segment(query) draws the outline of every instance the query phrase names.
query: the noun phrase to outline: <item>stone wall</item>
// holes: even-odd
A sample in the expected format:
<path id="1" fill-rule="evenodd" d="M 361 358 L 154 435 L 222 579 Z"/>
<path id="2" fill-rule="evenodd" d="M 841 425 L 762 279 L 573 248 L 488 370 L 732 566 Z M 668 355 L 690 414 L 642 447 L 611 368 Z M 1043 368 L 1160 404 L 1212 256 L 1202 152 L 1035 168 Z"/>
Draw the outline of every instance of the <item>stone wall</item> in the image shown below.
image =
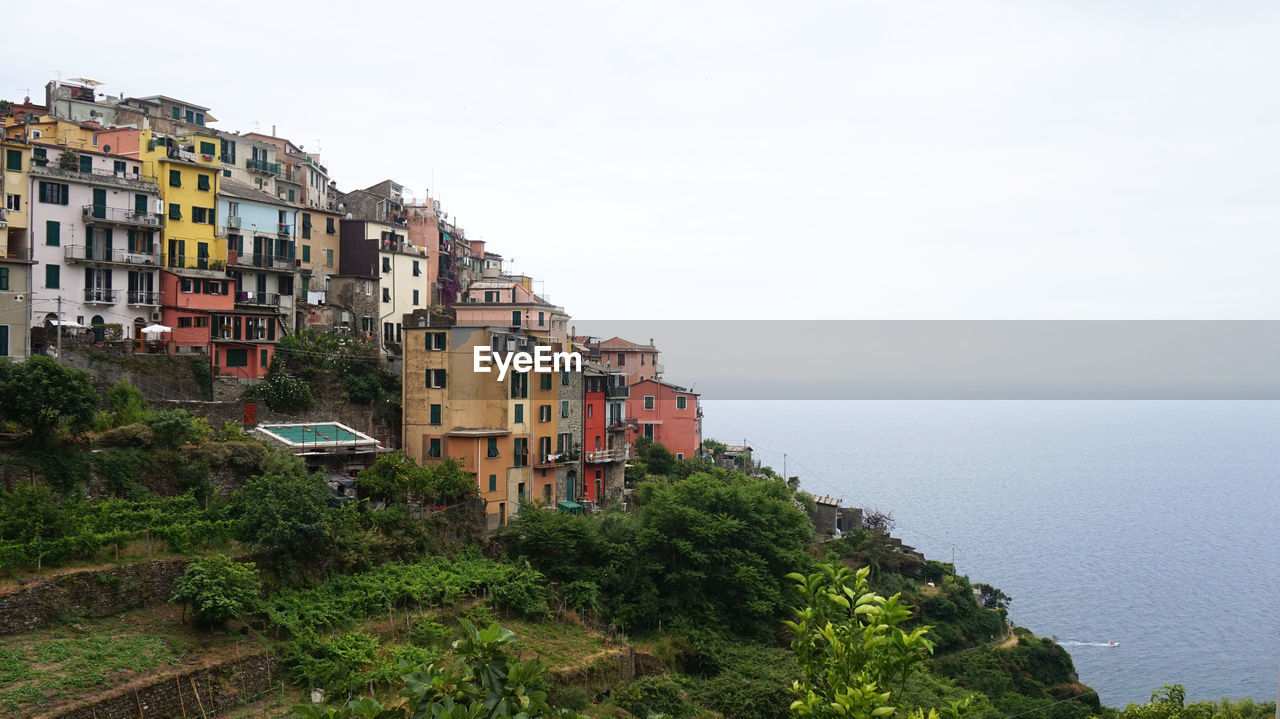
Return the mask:
<path id="1" fill-rule="evenodd" d="M 0 635 L 27 632 L 51 623 L 61 616 L 105 617 L 147 605 L 168 602 L 173 584 L 181 575 L 189 560 L 180 558 L 141 563 L 101 570 L 75 572 L 53 576 L 0 594 Z"/>
<path id="2" fill-rule="evenodd" d="M 194 668 L 143 684 L 123 687 L 72 706 L 44 715 L 44 719 L 137 719 L 177 717 L 202 717 L 249 703 L 279 685 L 279 670 L 275 658 L 264 652 L 205 667 Z"/>

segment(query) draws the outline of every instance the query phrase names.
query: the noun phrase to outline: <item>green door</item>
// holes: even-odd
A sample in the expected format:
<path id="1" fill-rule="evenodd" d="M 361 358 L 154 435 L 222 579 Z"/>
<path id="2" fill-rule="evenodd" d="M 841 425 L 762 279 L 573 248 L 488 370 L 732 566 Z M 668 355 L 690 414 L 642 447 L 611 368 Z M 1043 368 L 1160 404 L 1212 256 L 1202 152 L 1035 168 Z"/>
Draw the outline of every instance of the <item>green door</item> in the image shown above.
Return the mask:
<path id="1" fill-rule="evenodd" d="M 93 191 L 93 217 L 101 219 L 105 218 L 106 200 L 106 189 L 95 188 Z"/>

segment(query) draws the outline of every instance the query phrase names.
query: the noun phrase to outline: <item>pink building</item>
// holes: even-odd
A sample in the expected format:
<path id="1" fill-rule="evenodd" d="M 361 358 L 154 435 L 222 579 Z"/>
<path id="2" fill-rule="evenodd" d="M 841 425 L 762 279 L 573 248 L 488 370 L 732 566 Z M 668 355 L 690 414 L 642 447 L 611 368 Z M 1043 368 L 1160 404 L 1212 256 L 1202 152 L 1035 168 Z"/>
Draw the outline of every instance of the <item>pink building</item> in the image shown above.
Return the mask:
<path id="1" fill-rule="evenodd" d="M 258 311 L 237 307 L 235 301 L 236 282 L 222 273 L 208 270 L 169 268 L 161 273 L 161 291 L 166 299 L 163 309 L 163 324 L 171 328 L 171 332 L 164 335 L 170 354 L 208 355 L 214 375 L 225 375 L 248 379 L 260 378 L 265 374 L 274 355 L 276 340 L 283 332 L 280 315 L 268 309 Z"/>
<path id="2" fill-rule="evenodd" d="M 660 354 L 651 338 L 646 346 L 618 337 L 605 340 L 588 339 L 585 343 L 590 353 L 591 358 L 616 371 L 622 372 L 627 375 L 627 384 L 632 384 L 647 379 L 660 379 L 663 369 L 658 360 Z"/>
<path id="3" fill-rule="evenodd" d="M 634 432 L 661 444 L 680 458 L 691 458 L 696 456 L 702 440 L 701 424 L 702 412 L 698 402 L 698 394 L 687 389 L 661 380 L 645 379 L 630 386 L 626 412 L 626 417 L 633 420 L 639 425 Z"/>
<path id="4" fill-rule="evenodd" d="M 567 318 L 562 309 L 542 299 L 515 280 L 499 279 L 483 279 L 471 284 L 454 307 L 457 326 L 517 327 L 535 333 L 548 333 L 554 342 L 567 343 Z"/>

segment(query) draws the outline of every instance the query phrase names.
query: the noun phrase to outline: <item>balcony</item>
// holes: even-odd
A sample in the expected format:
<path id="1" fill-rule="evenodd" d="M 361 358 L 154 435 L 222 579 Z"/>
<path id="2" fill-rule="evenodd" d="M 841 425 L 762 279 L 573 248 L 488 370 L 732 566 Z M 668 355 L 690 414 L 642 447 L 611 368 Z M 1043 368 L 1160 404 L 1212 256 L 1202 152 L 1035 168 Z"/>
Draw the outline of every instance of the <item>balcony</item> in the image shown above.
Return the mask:
<path id="1" fill-rule="evenodd" d="M 216 328 L 211 341 L 218 342 L 245 343 L 274 342 L 274 340 L 267 340 L 265 329 L 253 331 L 246 331 L 242 338 L 234 337 L 232 329 L 224 327 L 219 330 Z"/>
<path id="2" fill-rule="evenodd" d="M 164 254 L 161 259 L 164 267 L 221 271 L 225 271 L 227 263 L 221 260 L 213 260 L 207 257 Z"/>
<path id="3" fill-rule="evenodd" d="M 260 268 L 288 272 L 296 271 L 300 265 L 300 261 L 294 258 L 283 257 L 259 253 L 250 253 L 242 254 L 235 250 L 230 250 L 228 254 L 227 265 L 231 266 Z"/>
<path id="4" fill-rule="evenodd" d="M 160 293 L 149 291 L 129 291 L 127 294 L 127 304 L 133 306 L 156 306 L 160 305 Z"/>
<path id="5" fill-rule="evenodd" d="M 541 453 L 535 456 L 535 467 L 544 468 L 558 466 L 575 461 L 579 458 L 576 452 L 553 452 L 551 453 Z"/>
<path id="6" fill-rule="evenodd" d="M 629 457 L 629 448 L 618 448 L 586 452 L 586 461 L 589 463 L 600 463 L 626 461 Z"/>
<path id="7" fill-rule="evenodd" d="M 118 290 L 97 288 L 87 288 L 83 290 L 84 294 L 84 302 L 87 304 L 115 304 L 118 299 Z"/>
<path id="8" fill-rule="evenodd" d="M 280 163 L 271 163 L 264 160 L 248 159 L 246 162 L 246 168 L 251 171 L 255 171 L 267 174 L 271 174 L 278 177 L 281 173 L 281 167 Z"/>
<path id="9" fill-rule="evenodd" d="M 128 252 L 118 249 L 111 249 L 101 246 L 90 246 L 72 245 L 64 247 L 64 259 L 69 262 L 93 262 L 132 265 L 150 265 L 155 266 L 160 264 L 160 259 L 158 253 Z"/>
<path id="10" fill-rule="evenodd" d="M 32 254 L 29 248 L 0 244 L 0 262 L 20 263 L 33 263 Z M 0 233 L 0 241 L 5 239 L 4 233 Z"/>
<path id="11" fill-rule="evenodd" d="M 273 293 L 249 291 L 236 292 L 235 302 L 238 304 L 257 306 L 279 307 L 281 303 L 281 297 L 278 293 Z"/>
<path id="12" fill-rule="evenodd" d="M 608 386 L 605 391 L 606 399 L 624 399 L 629 397 L 629 387 L 625 386 Z"/>
<path id="13" fill-rule="evenodd" d="M 109 224 L 157 229 L 164 226 L 164 216 L 158 213 L 146 212 L 138 212 L 131 210 L 94 205 L 84 205 L 82 209 L 82 215 L 85 220 L 86 224 Z"/>
<path id="14" fill-rule="evenodd" d="M 30 175 L 37 177 L 49 177 L 93 184 L 122 187 L 154 193 L 159 191 L 155 176 L 94 169 L 84 173 L 78 169 L 65 169 L 52 164 L 40 165 L 33 162 L 30 168 Z"/>
<path id="15" fill-rule="evenodd" d="M 637 420 L 633 418 L 626 418 L 619 420 L 613 420 L 606 425 L 606 430 L 611 431 L 624 431 L 638 428 Z"/>
<path id="16" fill-rule="evenodd" d="M 278 226 L 277 234 L 283 236 L 289 237 L 292 236 L 292 225 L 283 223 L 280 223 Z"/>

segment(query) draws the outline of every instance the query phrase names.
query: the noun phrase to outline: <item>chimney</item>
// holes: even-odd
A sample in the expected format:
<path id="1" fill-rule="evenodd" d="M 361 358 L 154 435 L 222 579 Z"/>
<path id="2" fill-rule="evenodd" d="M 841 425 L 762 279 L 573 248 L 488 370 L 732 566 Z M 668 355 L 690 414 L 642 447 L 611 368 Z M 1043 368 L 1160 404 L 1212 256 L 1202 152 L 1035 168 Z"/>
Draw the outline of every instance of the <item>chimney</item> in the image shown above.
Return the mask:
<path id="1" fill-rule="evenodd" d="M 276 126 L 274 123 L 272 126 L 272 133 L 271 133 L 273 137 L 276 136 Z"/>

